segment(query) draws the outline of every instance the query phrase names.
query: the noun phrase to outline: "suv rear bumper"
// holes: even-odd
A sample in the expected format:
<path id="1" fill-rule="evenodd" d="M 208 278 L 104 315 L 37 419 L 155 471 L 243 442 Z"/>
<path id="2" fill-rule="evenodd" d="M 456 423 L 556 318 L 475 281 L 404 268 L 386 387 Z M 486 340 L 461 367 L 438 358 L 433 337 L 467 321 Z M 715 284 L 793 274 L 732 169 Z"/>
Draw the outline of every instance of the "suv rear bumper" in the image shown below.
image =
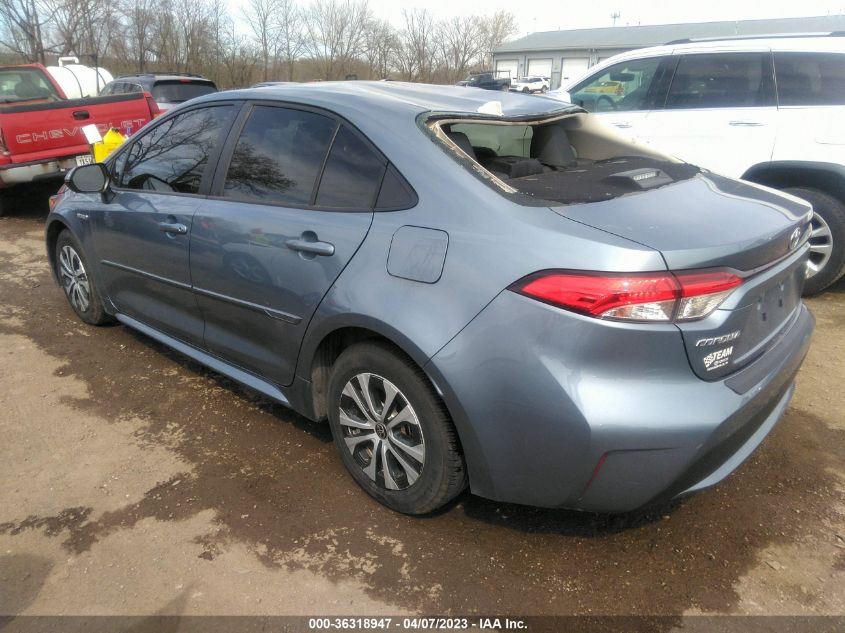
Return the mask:
<path id="1" fill-rule="evenodd" d="M 689 494 L 720 482 L 748 457 L 781 418 L 793 390 L 793 380 L 808 350 L 814 320 L 802 303 L 790 328 L 774 348 L 747 367 L 719 382 L 703 382 L 690 369 L 679 330 L 673 326 L 610 323 L 573 314 L 505 291 L 425 366 L 441 391 L 457 427 L 467 459 L 472 492 L 498 501 L 605 512 L 624 512 L 670 498 Z M 727 384 L 752 371 L 759 380 L 742 394 Z"/>

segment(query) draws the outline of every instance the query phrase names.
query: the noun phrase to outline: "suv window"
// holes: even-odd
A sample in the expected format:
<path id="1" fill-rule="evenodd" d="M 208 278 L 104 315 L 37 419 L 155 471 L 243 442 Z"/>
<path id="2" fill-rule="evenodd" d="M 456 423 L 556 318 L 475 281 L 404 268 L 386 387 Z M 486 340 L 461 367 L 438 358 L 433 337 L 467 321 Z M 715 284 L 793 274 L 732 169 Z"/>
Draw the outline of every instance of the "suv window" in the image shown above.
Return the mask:
<path id="1" fill-rule="evenodd" d="M 152 96 L 157 102 L 166 103 L 180 103 L 201 96 L 217 92 L 216 86 L 210 82 L 199 82 L 185 79 L 183 80 L 168 80 L 156 81 L 151 91 Z"/>
<path id="2" fill-rule="evenodd" d="M 372 209 L 381 183 L 385 168 L 385 161 L 372 148 L 345 126 L 342 126 L 336 135 L 321 178 L 316 203 L 317 207 L 332 207 L 364 209 Z"/>
<path id="3" fill-rule="evenodd" d="M 784 106 L 819 105 L 845 105 L 845 55 L 834 53 L 774 52 L 774 61 L 779 105 Z"/>
<path id="4" fill-rule="evenodd" d="M 131 189 L 197 194 L 210 157 L 215 149 L 233 111 L 232 106 L 216 106 L 189 111 L 174 117 L 156 126 L 133 143 L 115 163 L 119 173 L 115 172 L 115 179 L 121 187 Z"/>
<path id="5" fill-rule="evenodd" d="M 718 53 L 714 54 L 690 54 L 681 57 L 672 80 L 665 107 L 671 109 L 719 108 L 755 107 L 774 105 L 773 84 L 769 53 Z"/>
<path id="6" fill-rule="evenodd" d="M 310 203 L 316 181 L 336 127 L 335 120 L 317 113 L 272 106 L 255 106 L 241 133 L 232 155 L 225 181 L 223 195 L 230 198 L 274 204 L 306 205 Z"/>
<path id="7" fill-rule="evenodd" d="M 569 91 L 573 102 L 591 112 L 630 111 L 648 109 L 647 98 L 664 57 L 655 57 L 622 62 L 614 65 L 576 85 Z"/>

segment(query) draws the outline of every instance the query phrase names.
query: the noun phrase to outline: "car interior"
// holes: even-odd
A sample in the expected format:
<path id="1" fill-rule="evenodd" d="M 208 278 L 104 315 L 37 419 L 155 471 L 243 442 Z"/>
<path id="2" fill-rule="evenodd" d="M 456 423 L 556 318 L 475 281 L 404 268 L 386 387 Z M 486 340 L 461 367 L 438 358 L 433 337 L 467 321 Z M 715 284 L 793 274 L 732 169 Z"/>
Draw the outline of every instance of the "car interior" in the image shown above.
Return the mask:
<path id="1" fill-rule="evenodd" d="M 467 121 L 453 120 L 435 124 L 449 144 L 482 168 L 500 188 L 510 193 L 516 192 L 544 200 L 565 204 L 603 201 L 630 193 L 651 189 L 695 176 L 700 170 L 696 167 L 616 137 L 613 132 L 583 116 L 577 114 L 561 118 L 534 122 Z"/>

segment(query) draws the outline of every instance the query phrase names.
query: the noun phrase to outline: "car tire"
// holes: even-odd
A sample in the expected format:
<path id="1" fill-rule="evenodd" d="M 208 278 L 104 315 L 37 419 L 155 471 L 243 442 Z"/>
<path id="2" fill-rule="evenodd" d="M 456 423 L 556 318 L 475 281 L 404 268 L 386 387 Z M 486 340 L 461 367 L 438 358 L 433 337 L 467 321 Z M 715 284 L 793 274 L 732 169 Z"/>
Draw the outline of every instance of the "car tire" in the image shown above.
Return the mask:
<path id="1" fill-rule="evenodd" d="M 57 278 L 71 307 L 80 319 L 86 323 L 93 325 L 102 325 L 114 320 L 104 309 L 99 289 L 90 274 L 90 268 L 81 247 L 76 239 L 67 229 L 59 234 L 56 244 L 55 257 Z"/>
<path id="2" fill-rule="evenodd" d="M 845 206 L 842 202 L 826 193 L 815 189 L 800 187 L 784 188 L 784 192 L 806 200 L 813 206 L 814 214 L 810 244 L 811 251 L 808 266 L 808 275 L 804 288 L 804 295 L 813 295 L 821 292 L 845 274 Z"/>
<path id="3" fill-rule="evenodd" d="M 328 415 L 334 441 L 343 462 L 355 481 L 372 497 L 393 510 L 410 515 L 426 514 L 440 508 L 466 488 L 466 469 L 458 438 L 447 411 L 423 372 L 389 345 L 373 342 L 355 344 L 344 351 L 333 365 L 327 392 Z"/>
<path id="4" fill-rule="evenodd" d="M 500 90 L 506 92 L 510 90 L 510 87 L 507 85 L 503 85 Z"/>
<path id="5" fill-rule="evenodd" d="M 548 86 L 547 88 L 544 84 L 541 89 L 541 93 L 545 94 L 546 93 L 548 92 Z"/>
<path id="6" fill-rule="evenodd" d="M 530 91 L 531 90 L 527 87 L 524 87 L 522 90 L 523 93 L 528 94 Z"/>

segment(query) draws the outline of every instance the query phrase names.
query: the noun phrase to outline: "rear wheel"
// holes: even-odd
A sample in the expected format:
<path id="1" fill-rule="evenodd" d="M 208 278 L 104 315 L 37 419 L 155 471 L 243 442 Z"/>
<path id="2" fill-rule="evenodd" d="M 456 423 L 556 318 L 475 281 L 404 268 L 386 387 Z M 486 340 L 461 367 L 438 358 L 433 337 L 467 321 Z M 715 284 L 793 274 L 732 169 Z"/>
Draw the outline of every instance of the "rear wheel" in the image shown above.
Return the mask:
<path id="1" fill-rule="evenodd" d="M 95 283 L 89 274 L 90 269 L 79 243 L 69 231 L 65 230 L 59 236 L 57 240 L 55 257 L 58 279 L 72 308 L 79 318 L 85 322 L 94 325 L 104 324 L 112 320 L 111 316 L 106 313 L 101 300 L 101 296 Z"/>
<path id="2" fill-rule="evenodd" d="M 524 93 L 527 94 L 531 91 L 530 90 L 527 86 L 522 89 L 523 94 Z"/>
<path id="3" fill-rule="evenodd" d="M 507 85 L 502 85 L 501 90 L 506 92 L 510 90 L 510 87 Z"/>
<path id="4" fill-rule="evenodd" d="M 810 254 L 807 266 L 807 278 L 804 289 L 806 296 L 819 293 L 833 283 L 845 273 L 845 205 L 835 198 L 821 191 L 809 188 L 798 187 L 784 189 L 785 192 L 805 200 L 813 206 L 814 213 L 810 240 Z"/>
<path id="5" fill-rule="evenodd" d="M 366 492 L 391 509 L 408 514 L 425 514 L 442 506 L 462 491 L 466 484 L 466 472 L 456 433 L 445 409 L 421 371 L 386 345 L 375 343 L 359 343 L 343 352 L 333 367 L 328 390 L 328 415 L 335 443 L 344 464 L 354 479 Z"/>

